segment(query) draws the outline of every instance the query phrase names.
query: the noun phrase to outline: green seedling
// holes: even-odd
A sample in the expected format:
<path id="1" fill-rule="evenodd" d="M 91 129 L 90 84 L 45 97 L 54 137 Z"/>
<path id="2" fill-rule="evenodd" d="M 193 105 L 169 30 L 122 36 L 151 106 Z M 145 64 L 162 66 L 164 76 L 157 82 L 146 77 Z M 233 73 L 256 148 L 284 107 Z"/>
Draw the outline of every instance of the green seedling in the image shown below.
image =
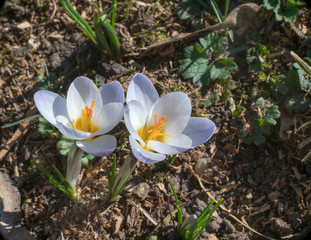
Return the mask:
<path id="1" fill-rule="evenodd" d="M 182 213 L 177 195 L 173 185 L 169 177 L 168 176 L 168 180 L 174 196 L 176 204 L 178 220 L 177 229 L 177 231 L 179 235 L 182 240 L 193 240 L 197 238 L 209 223 L 212 219 L 212 215 L 214 212 L 219 206 L 222 203 L 223 199 L 219 200 L 212 208 L 213 200 L 210 201 L 210 202 L 204 210 L 198 217 L 194 214 L 187 218 L 183 221 Z"/>
<path id="2" fill-rule="evenodd" d="M 275 18 L 277 21 L 294 22 L 296 21 L 296 17 L 300 14 L 298 7 L 306 5 L 304 3 L 300 1 L 290 0 L 263 0 L 264 4 L 264 8 L 267 10 L 272 10 L 275 14 Z"/>
<path id="3" fill-rule="evenodd" d="M 38 127 L 38 131 L 41 133 L 47 133 L 51 134 L 51 135 L 56 137 L 58 136 L 58 132 L 56 128 L 45 119 L 41 116 L 41 114 L 38 115 L 40 115 L 39 119 Z"/>
<path id="4" fill-rule="evenodd" d="M 108 190 L 108 197 L 109 201 L 114 202 L 112 201 L 117 201 L 120 199 L 120 195 L 123 191 L 126 185 L 130 178 L 130 177 L 136 166 L 137 160 L 134 158 L 130 157 L 130 155 L 127 156 L 124 163 L 120 169 L 117 176 L 116 175 L 116 156 L 114 153 L 113 158 L 113 162 L 111 171 L 110 172 L 107 165 L 105 165 L 105 167 L 107 174 L 109 183 Z"/>
<path id="5" fill-rule="evenodd" d="M 78 202 L 78 197 L 79 197 L 76 190 L 76 185 L 81 169 L 82 164 L 81 159 L 81 158 L 83 151 L 78 148 L 75 144 L 72 144 L 72 145 L 68 154 L 67 163 L 66 179 L 59 170 L 53 165 L 53 167 L 57 175 L 60 180 L 59 180 L 50 173 L 40 165 L 38 164 L 34 161 L 32 161 L 32 164 L 41 172 L 47 177 L 49 178 L 50 182 L 66 195 L 72 199 L 73 199 Z"/>
<path id="6" fill-rule="evenodd" d="M 265 105 L 265 100 L 261 97 L 257 99 L 256 104 L 259 110 L 258 112 L 264 112 L 263 116 L 258 117 L 252 116 L 251 116 L 250 120 L 251 130 L 249 134 L 243 138 L 244 142 L 248 144 L 254 143 L 256 145 L 260 145 L 266 142 L 266 140 L 265 136 L 269 136 L 271 133 L 271 126 L 277 125 L 277 121 L 274 119 L 278 119 L 280 117 L 280 113 L 277 105 L 271 104 L 268 107 L 266 103 Z"/>
<path id="7" fill-rule="evenodd" d="M 175 83 L 174 88 L 172 92 L 180 92 L 181 91 L 181 87 L 176 84 Z"/>
<path id="8" fill-rule="evenodd" d="M 172 165 L 174 162 L 177 155 L 178 154 L 173 154 L 175 155 L 170 155 L 168 161 L 167 162 L 168 166 Z"/>
<path id="9" fill-rule="evenodd" d="M 252 47 L 253 48 L 248 49 L 246 58 L 248 65 L 248 71 L 251 72 L 259 72 L 266 68 L 270 69 L 272 66 L 267 63 L 264 58 L 265 55 L 266 57 L 269 53 L 269 52 L 266 46 L 260 43 L 256 43 L 256 46 Z"/>
<path id="10" fill-rule="evenodd" d="M 122 61 L 121 57 L 119 40 L 116 34 L 115 29 L 116 0 L 112 0 L 112 5 L 103 13 L 93 0 L 91 1 L 99 13 L 94 15 L 93 24 L 94 22 L 95 33 L 90 26 L 72 6 L 68 0 L 60 0 L 61 4 L 72 18 L 77 22 L 84 32 L 103 54 L 107 54 L 111 58 L 118 62 Z"/>
<path id="11" fill-rule="evenodd" d="M 286 76 L 282 75 L 278 76 L 278 83 L 277 81 L 278 86 L 277 90 L 282 96 L 281 101 L 284 107 L 289 113 L 294 112 L 303 112 L 309 109 L 309 105 L 311 104 L 311 100 L 309 95 L 305 92 L 310 89 L 311 82 L 309 77 L 305 76 L 299 66 L 294 64 L 298 70 L 289 70 Z"/>
<path id="12" fill-rule="evenodd" d="M 237 68 L 237 66 L 232 58 L 220 58 L 221 54 L 226 50 L 228 45 L 228 41 L 226 37 L 218 38 L 218 33 L 212 33 L 204 37 L 199 39 L 200 44 L 196 43 L 194 46 L 186 47 L 185 52 L 186 59 L 181 61 L 181 65 L 179 71 L 185 79 L 192 79 L 194 85 L 199 86 L 203 84 L 208 85 L 212 79 L 213 80 L 219 79 L 221 80 L 229 78 L 231 72 Z"/>
<path id="13" fill-rule="evenodd" d="M 233 116 L 236 117 L 243 115 L 241 114 L 247 109 L 245 107 L 241 106 L 238 104 L 236 104 L 236 108 L 233 112 Z"/>
<path id="14" fill-rule="evenodd" d="M 49 178 L 50 182 L 54 185 L 61 191 L 66 195 L 72 199 L 74 199 L 77 193 L 74 187 L 71 185 L 69 183 L 57 168 L 53 165 L 53 167 L 57 174 L 60 180 L 59 180 L 55 177 L 49 172 L 40 165 L 33 161 L 31 161 L 34 166 L 42 173 L 48 178 Z"/>
<path id="15" fill-rule="evenodd" d="M 214 92 L 209 93 L 206 98 L 207 99 L 203 101 L 203 104 L 208 108 L 215 105 L 219 102 L 219 95 L 216 91 L 212 91 Z"/>

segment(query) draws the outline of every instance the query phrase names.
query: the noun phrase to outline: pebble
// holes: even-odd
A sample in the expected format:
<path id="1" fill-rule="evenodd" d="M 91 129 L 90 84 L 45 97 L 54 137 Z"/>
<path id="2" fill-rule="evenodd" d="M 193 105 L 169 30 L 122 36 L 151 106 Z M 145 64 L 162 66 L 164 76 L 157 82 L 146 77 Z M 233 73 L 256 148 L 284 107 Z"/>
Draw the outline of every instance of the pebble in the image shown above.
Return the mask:
<path id="1" fill-rule="evenodd" d="M 225 219 L 224 218 L 223 222 L 227 231 L 227 232 L 232 233 L 233 233 L 237 230 L 235 228 L 229 220 Z"/>
<path id="2" fill-rule="evenodd" d="M 213 220 L 208 224 L 207 228 L 208 232 L 213 233 L 218 232 L 218 230 L 219 230 L 221 226 L 220 225 L 217 221 Z"/>
<path id="3" fill-rule="evenodd" d="M 81 34 L 77 32 L 73 34 L 72 34 L 69 40 L 70 42 L 74 43 L 75 42 L 79 42 L 77 41 L 81 38 Z"/>
<path id="4" fill-rule="evenodd" d="M 293 231 L 293 230 L 286 222 L 279 218 L 272 218 L 270 223 L 271 223 L 270 227 L 272 231 L 279 235 L 280 237 L 288 235 L 294 232 Z"/>

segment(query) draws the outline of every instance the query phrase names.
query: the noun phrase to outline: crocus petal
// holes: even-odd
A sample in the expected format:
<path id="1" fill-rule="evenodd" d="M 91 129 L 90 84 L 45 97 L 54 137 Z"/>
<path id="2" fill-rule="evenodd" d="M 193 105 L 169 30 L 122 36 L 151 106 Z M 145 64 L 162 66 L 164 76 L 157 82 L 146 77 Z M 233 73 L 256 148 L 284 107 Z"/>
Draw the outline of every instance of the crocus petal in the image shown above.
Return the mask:
<path id="1" fill-rule="evenodd" d="M 110 154 L 115 150 L 117 141 L 115 137 L 111 135 L 103 135 L 99 137 L 91 140 L 85 141 L 77 141 L 76 144 L 79 148 L 88 153 L 98 157 L 103 156 L 109 155 Z"/>
<path id="2" fill-rule="evenodd" d="M 137 132 L 132 125 L 130 118 L 130 110 L 128 105 L 125 106 L 124 115 L 124 121 L 127 128 L 127 129 L 132 137 L 140 142 L 141 145 L 142 143 L 144 147 L 145 143 L 144 142 L 138 134 Z M 134 102 L 133 100 L 132 102 Z M 146 120 L 146 117 L 145 118 Z"/>
<path id="3" fill-rule="evenodd" d="M 135 100 L 141 103 L 145 108 L 148 113 L 152 106 L 159 98 L 159 96 L 156 90 L 151 82 L 147 77 L 142 74 L 136 74 L 131 80 L 129 85 L 128 88 L 126 98 L 127 103 L 128 103 L 133 100 Z"/>
<path id="4" fill-rule="evenodd" d="M 151 125 L 154 124 L 154 114 L 157 114 L 157 121 L 163 116 L 167 116 L 167 123 L 165 127 L 164 126 L 164 131 L 166 134 L 175 135 L 180 133 L 184 130 L 187 125 L 190 118 L 191 112 L 191 103 L 189 97 L 185 94 L 181 92 L 174 92 L 167 94 L 160 98 L 154 105 L 148 117 L 147 123 Z"/>
<path id="5" fill-rule="evenodd" d="M 148 151 L 141 147 L 139 143 L 130 135 L 129 138 L 132 151 L 135 157 L 140 161 L 148 164 L 149 163 L 156 163 L 164 160 L 166 157 L 165 155 Z"/>
<path id="6" fill-rule="evenodd" d="M 145 126 L 147 117 L 147 112 L 143 106 L 143 104 L 137 101 L 134 100 L 130 102 L 127 105 L 128 112 L 130 121 L 133 127 L 136 131 L 141 128 Z"/>
<path id="7" fill-rule="evenodd" d="M 68 119 L 62 116 L 57 116 L 56 119 L 56 126 L 62 134 L 66 136 L 68 138 L 75 140 L 82 140 L 87 139 L 91 137 L 91 133 L 78 130 L 77 130 L 73 128 L 72 127 Z"/>
<path id="8" fill-rule="evenodd" d="M 113 102 L 118 102 L 124 104 L 124 91 L 122 86 L 119 82 L 115 81 L 108 83 L 99 88 L 102 98 L 103 105 Z"/>
<path id="9" fill-rule="evenodd" d="M 208 119 L 200 117 L 191 117 L 188 123 L 188 124 L 182 133 L 188 136 L 192 139 L 192 146 L 190 147 L 195 147 L 200 145 L 209 140 L 214 133 L 216 128 L 214 122 Z"/>
<path id="10" fill-rule="evenodd" d="M 166 137 L 165 142 L 166 143 L 164 143 L 157 141 L 148 141 L 147 146 L 147 148 L 149 148 L 157 152 L 164 154 L 173 155 L 171 154 L 176 154 L 189 150 L 191 147 L 192 141 L 188 136 L 181 134 L 180 134 L 170 137 Z"/>
<path id="11" fill-rule="evenodd" d="M 93 108 L 93 115 L 101 111 L 103 105 L 101 96 L 99 91 L 95 84 L 89 78 L 85 77 L 78 77 L 73 81 L 68 90 L 67 97 L 67 108 L 68 114 L 72 123 L 80 117 L 81 117 L 81 113 L 82 109 L 86 106 L 91 107 L 93 101 L 95 101 L 95 104 Z"/>
<path id="12" fill-rule="evenodd" d="M 103 106 L 101 111 L 96 115 L 92 118 L 92 122 L 98 126 L 101 130 L 95 133 L 95 135 L 99 135 L 104 134 L 112 130 L 121 120 L 123 116 L 123 103 L 116 102 L 112 102 L 107 104 Z"/>
<path id="13" fill-rule="evenodd" d="M 34 94 L 34 101 L 36 105 L 37 108 L 44 118 L 48 121 L 53 125 L 56 126 L 56 116 L 61 115 L 67 118 L 68 118 L 68 115 L 66 105 L 66 100 L 59 95 L 55 93 L 48 91 L 44 90 L 40 90 Z"/>

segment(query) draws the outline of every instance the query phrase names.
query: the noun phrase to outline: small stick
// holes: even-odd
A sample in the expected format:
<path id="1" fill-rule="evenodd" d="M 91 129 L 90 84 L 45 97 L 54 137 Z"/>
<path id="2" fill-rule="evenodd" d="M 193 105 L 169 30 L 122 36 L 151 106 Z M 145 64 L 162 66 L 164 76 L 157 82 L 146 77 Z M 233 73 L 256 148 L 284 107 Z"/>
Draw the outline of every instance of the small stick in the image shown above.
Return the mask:
<path id="1" fill-rule="evenodd" d="M 230 217 L 231 217 L 239 223 L 251 231 L 266 239 L 273 240 L 277 240 L 272 238 L 271 238 L 264 235 L 258 232 L 254 229 L 249 226 L 248 224 L 244 223 L 236 217 L 230 213 L 230 211 L 225 207 L 221 204 L 220 207 L 223 210 L 228 213 Z M 214 200 L 214 202 L 217 202 L 213 196 L 208 192 L 202 183 L 200 177 L 197 175 L 189 164 L 186 164 L 192 175 L 198 180 L 199 184 L 203 190 L 210 198 Z"/>

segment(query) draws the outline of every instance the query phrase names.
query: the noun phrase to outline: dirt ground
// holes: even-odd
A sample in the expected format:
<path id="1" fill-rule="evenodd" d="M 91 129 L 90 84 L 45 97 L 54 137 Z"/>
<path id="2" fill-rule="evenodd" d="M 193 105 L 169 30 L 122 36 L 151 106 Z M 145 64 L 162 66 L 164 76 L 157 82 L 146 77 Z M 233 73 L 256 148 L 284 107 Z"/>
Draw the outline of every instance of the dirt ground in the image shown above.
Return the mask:
<path id="1" fill-rule="evenodd" d="M 60 136 L 38 133 L 38 117 L 13 126 L 0 129 L 0 173 L 7 174 L 17 188 L 21 205 L 14 220 L 15 232 L 21 234 L 24 239 L 98 239 L 147 239 L 157 235 L 159 239 L 178 239 L 174 226 L 176 222 L 163 223 L 164 219 L 176 207 L 167 179 L 170 175 L 181 202 L 186 204 L 182 211 L 185 217 L 200 213 L 211 199 L 224 199 L 222 207 L 218 209 L 212 221 L 198 239 L 304 239 L 310 231 L 311 203 L 311 164 L 308 155 L 311 144 L 310 127 L 296 130 L 311 119 L 310 111 L 291 115 L 280 109 L 281 117 L 264 145 L 258 146 L 245 144 L 239 136 L 239 130 L 246 123 L 244 118 L 233 117 L 229 101 L 219 101 L 208 108 L 203 104 L 211 92 L 216 91 L 219 96 L 224 94 L 224 86 L 216 81 L 207 87 L 196 87 L 189 81 L 184 81 L 178 73 L 179 61 L 184 58 L 184 48 L 194 42 L 182 41 L 146 52 L 151 44 L 168 37 L 191 31 L 189 23 L 178 19 L 176 12 L 179 1 L 118 1 L 116 20 L 116 30 L 121 42 L 123 61 L 119 64 L 100 54 L 65 11 L 57 0 L 50 1 L 36 0 L 10 0 L 0 9 L 0 125 L 3 126 L 38 114 L 32 96 L 37 91 L 36 80 L 40 75 L 46 77 L 47 71 L 56 75 L 55 89 L 65 95 L 69 85 L 78 76 L 86 76 L 96 81 L 99 86 L 107 82 L 118 80 L 126 90 L 130 80 L 135 73 L 141 72 L 150 78 L 160 95 L 171 92 L 176 84 L 191 98 L 193 115 L 207 117 L 215 122 L 217 129 L 213 137 L 206 143 L 182 154 L 178 154 L 173 165 L 168 167 L 166 161 L 154 165 L 139 163 L 119 202 L 109 203 L 106 198 L 108 182 L 104 165 L 112 163 L 112 156 L 95 158 L 83 167 L 78 183 L 80 191 L 80 201 L 76 204 L 60 192 L 31 163 L 31 159 L 51 171 L 53 163 L 64 173 L 67 159 L 55 149 Z M 289 24 L 282 25 L 270 16 L 258 14 L 257 25 L 247 30 L 263 34 L 268 38 L 270 54 L 266 57 L 273 63 L 273 72 L 286 73 L 291 61 L 285 54 L 292 50 L 304 57 L 307 47 Z M 247 72 L 246 51 L 232 51 L 252 44 L 248 33 L 244 33 L 229 45 L 229 55 L 234 58 L 239 68 L 231 76 L 238 87 L 231 92 L 233 100 L 239 101 L 241 91 L 250 98 L 243 101 L 247 109 L 253 108 L 252 100 L 269 94 L 269 85 L 258 81 L 258 75 Z M 116 152 L 118 168 L 130 152 L 127 131 L 123 120 L 112 132 L 118 140 Z M 95 8 L 86 1 L 71 1 L 82 16 L 91 21 Z M 200 179 L 194 172 L 194 165 L 202 158 L 208 158 L 208 167 Z M 298 21 L 299 27 L 310 29 L 310 10 L 305 8 Z M 230 10 L 239 5 L 248 1 L 237 0 L 230 3 Z M 104 10 L 109 6 L 110 1 L 96 1 Z M 205 24 L 213 25 L 217 22 L 213 19 Z M 289 123 L 281 129 L 281 121 Z M 0 200 L 0 213 L 4 208 Z"/>

